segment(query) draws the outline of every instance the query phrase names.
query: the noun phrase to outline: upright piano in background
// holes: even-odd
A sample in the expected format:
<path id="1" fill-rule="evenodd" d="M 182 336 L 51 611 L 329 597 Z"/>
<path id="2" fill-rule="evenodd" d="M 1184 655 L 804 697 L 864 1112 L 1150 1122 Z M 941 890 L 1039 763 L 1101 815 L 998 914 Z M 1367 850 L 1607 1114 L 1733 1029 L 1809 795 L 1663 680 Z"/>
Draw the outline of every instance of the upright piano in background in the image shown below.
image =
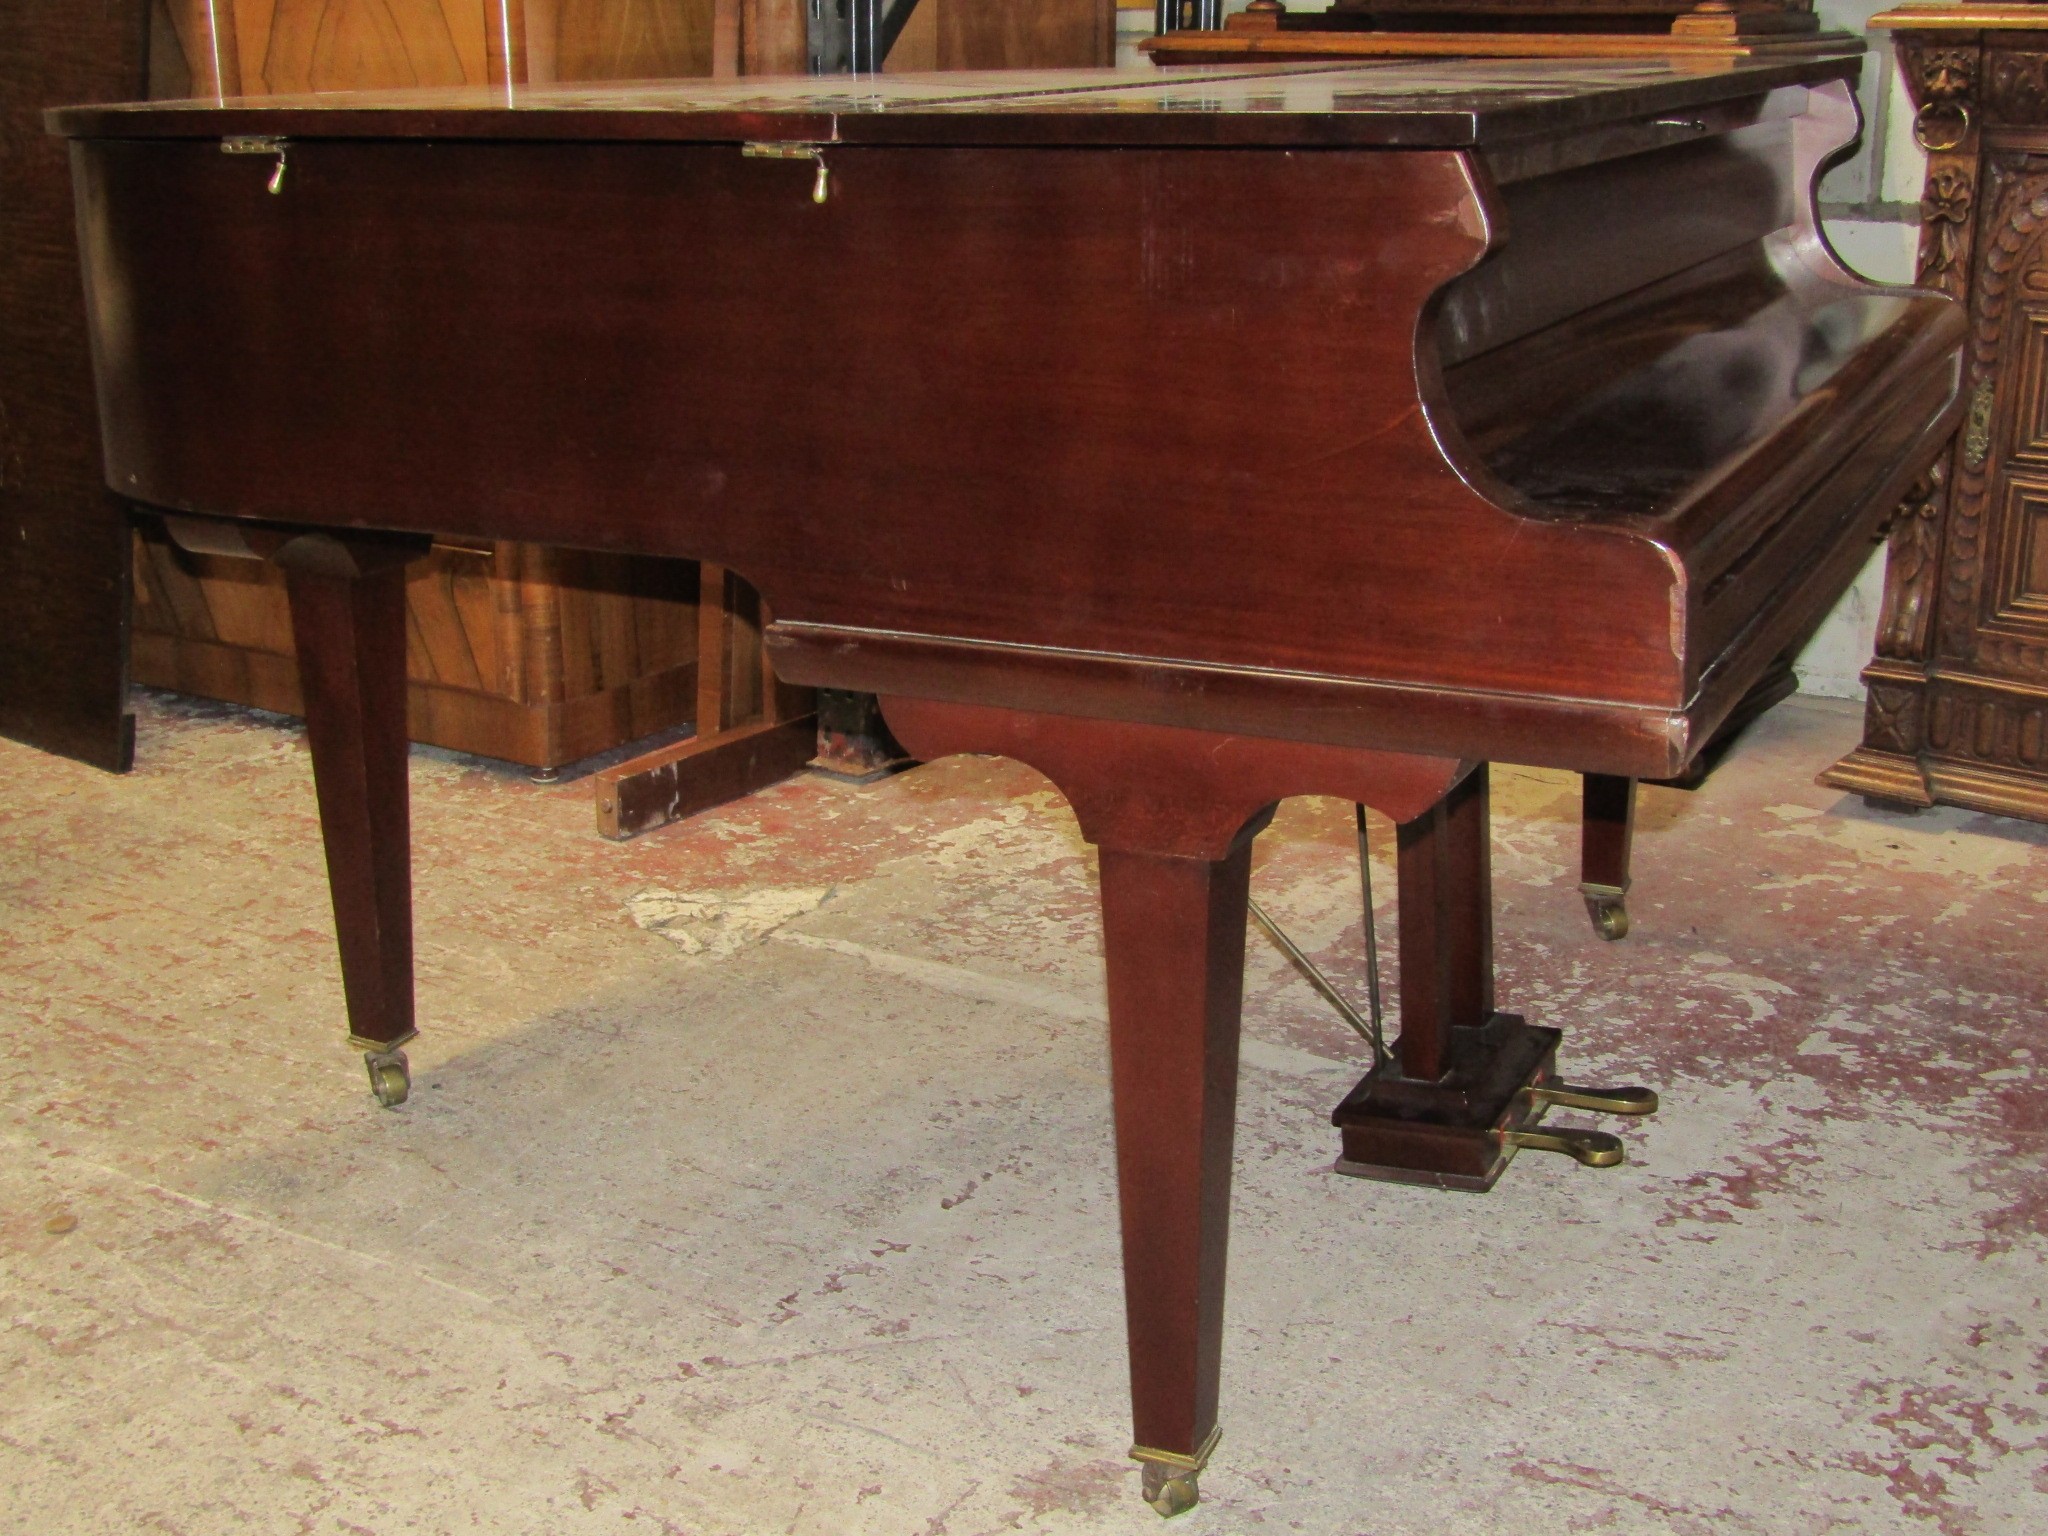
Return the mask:
<path id="1" fill-rule="evenodd" d="M 1597 1133 L 1546 1133 L 1559 1031 L 1495 1009 L 1487 846 L 1489 759 L 1645 778 L 1681 773 L 1767 667 L 1847 587 L 1881 523 L 1954 421 L 1961 312 L 1945 297 L 1869 286 L 1836 266 L 1814 227 L 1815 176 L 1855 136 L 1854 55 L 1770 60 L 1400 63 L 1334 68 L 409 93 L 68 110 L 112 483 L 160 509 L 188 547 L 274 559 L 291 591 L 353 1038 L 388 1098 L 401 1098 L 414 1023 L 403 706 L 402 568 L 438 534 L 704 559 L 745 574 L 774 608 L 767 644 L 788 679 L 882 694 L 890 724 L 919 756 L 999 751 L 1046 772 L 1099 848 L 1137 1461 L 1156 1508 L 1187 1508 L 1215 1441 L 1249 846 L 1283 796 L 1343 795 L 1400 824 L 1401 1037 L 1340 1109 L 1347 1172 L 1483 1190 L 1530 1144 L 1604 1161 Z"/>

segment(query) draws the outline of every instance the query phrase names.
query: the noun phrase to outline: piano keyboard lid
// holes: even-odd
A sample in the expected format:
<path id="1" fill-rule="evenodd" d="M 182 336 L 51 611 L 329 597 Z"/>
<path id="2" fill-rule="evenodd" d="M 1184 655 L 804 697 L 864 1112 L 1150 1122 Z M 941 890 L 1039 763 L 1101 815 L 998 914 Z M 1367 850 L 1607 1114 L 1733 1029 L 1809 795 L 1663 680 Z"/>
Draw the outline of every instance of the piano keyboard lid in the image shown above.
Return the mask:
<path id="1" fill-rule="evenodd" d="M 435 88 L 55 108 L 47 117 L 52 132 L 80 138 L 173 138 L 257 134 L 310 138 L 490 138 L 726 142 L 764 139 L 853 144 L 1462 147 L 1512 141 L 1670 113 L 1782 87 L 1856 78 L 1861 66 L 1861 46 L 1784 58 L 1672 59 L 1438 59 L 1177 69 L 1102 69 Z"/>

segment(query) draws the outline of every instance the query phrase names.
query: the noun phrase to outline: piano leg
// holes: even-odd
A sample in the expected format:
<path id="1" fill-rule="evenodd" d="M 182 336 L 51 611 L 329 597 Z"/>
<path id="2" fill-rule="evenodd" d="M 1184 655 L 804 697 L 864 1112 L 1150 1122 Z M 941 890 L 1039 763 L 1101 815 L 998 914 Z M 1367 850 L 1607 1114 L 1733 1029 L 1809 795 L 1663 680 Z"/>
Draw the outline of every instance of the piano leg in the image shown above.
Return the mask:
<path id="1" fill-rule="evenodd" d="M 1580 889 L 1594 927 L 1602 938 L 1612 941 L 1625 937 L 1630 929 L 1625 899 L 1630 883 L 1630 867 L 1636 782 L 1633 778 L 1590 774 L 1583 776 L 1582 875 Z"/>
<path id="2" fill-rule="evenodd" d="M 286 577 L 353 1047 L 364 1052 L 373 1094 L 388 1108 L 403 1103 L 409 1093 L 409 1065 L 401 1047 L 414 1036 L 405 653 L 404 565 L 417 548 L 321 534 L 292 539 L 271 555 Z"/>
<path id="3" fill-rule="evenodd" d="M 1144 1496 L 1163 1516 L 1179 1513 L 1197 1500 L 1197 1478 L 1215 1443 L 1251 836 L 1249 830 L 1222 860 L 1162 857 L 1106 848 L 1101 853 L 1101 891 L 1110 1012 L 1110 1044 L 1135 1441 L 1131 1454 L 1144 1468 Z"/>
<path id="4" fill-rule="evenodd" d="M 954 752 L 997 752 L 1039 768 L 1065 794 L 1100 858 L 1117 1159 L 1135 1440 L 1130 1455 L 1143 1466 L 1145 1498 L 1164 1516 L 1195 1504 L 1200 1474 L 1215 1445 L 1250 849 L 1278 799 L 1319 792 L 1365 803 L 1401 821 L 1439 801 L 1464 766 L 1451 760 L 1219 735 L 1200 731 L 885 697 L 887 723 L 911 754 L 926 761 Z"/>

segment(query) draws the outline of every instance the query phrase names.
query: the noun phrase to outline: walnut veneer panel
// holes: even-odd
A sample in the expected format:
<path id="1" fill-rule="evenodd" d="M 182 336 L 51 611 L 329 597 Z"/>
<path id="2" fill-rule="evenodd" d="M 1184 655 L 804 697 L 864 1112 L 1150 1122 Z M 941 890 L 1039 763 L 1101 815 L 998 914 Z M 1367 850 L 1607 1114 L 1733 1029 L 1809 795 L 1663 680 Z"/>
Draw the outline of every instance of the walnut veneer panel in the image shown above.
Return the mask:
<path id="1" fill-rule="evenodd" d="M 482 550 L 442 547 L 409 570 L 406 583 L 409 703 L 415 740 L 544 767 L 572 760 L 691 718 L 695 697 L 698 620 L 696 567 L 688 562 L 639 559 L 504 542 Z M 138 681 L 293 714 L 303 711 L 283 584 L 268 565 L 180 552 L 151 530 L 137 536 L 134 665 Z"/>

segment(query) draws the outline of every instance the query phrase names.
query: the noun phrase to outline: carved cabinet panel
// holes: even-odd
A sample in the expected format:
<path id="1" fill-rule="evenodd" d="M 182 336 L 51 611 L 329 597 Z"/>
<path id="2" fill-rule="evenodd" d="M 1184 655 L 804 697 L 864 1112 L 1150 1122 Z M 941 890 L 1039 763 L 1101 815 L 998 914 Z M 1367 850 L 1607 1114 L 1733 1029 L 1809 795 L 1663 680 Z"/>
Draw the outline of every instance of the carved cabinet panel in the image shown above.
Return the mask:
<path id="1" fill-rule="evenodd" d="M 2048 31 L 2013 30 L 2031 17 L 2018 6 L 2012 26 L 1992 26 L 1970 11 L 1970 31 L 1929 8 L 1914 7 L 1877 19 L 1896 28 L 1901 69 L 1915 108 L 1914 134 L 1929 156 L 1922 198 L 1918 280 L 1955 295 L 1970 307 L 1971 337 L 1963 383 L 1969 402 L 1964 424 L 1948 455 L 1914 489 L 1893 520 L 1876 655 L 1864 674 L 1868 695 L 1863 745 L 1822 775 L 1822 782 L 1882 801 L 1920 806 L 1943 802 L 2048 821 Z"/>

